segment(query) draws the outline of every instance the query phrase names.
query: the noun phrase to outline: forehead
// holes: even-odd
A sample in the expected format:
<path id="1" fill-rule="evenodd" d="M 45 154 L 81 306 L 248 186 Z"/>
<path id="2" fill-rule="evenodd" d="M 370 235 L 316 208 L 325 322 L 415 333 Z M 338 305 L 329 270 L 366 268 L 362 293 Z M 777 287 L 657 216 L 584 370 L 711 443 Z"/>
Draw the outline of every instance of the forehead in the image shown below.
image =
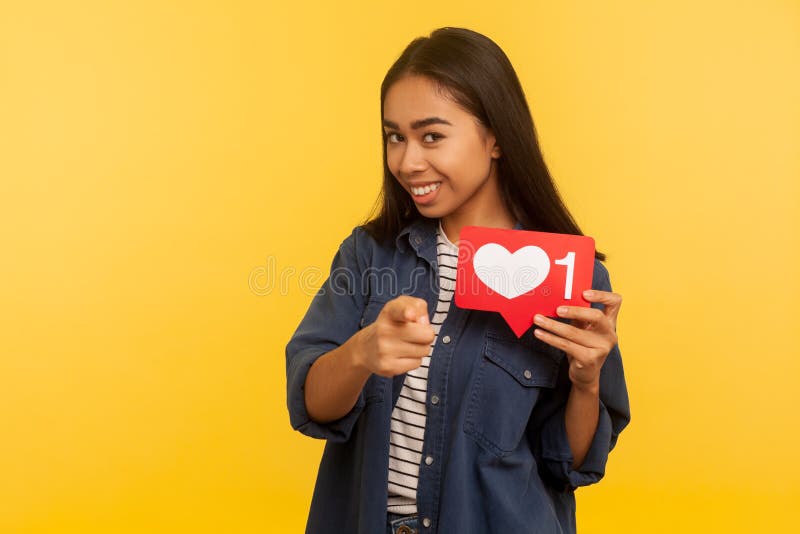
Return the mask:
<path id="1" fill-rule="evenodd" d="M 453 123 L 460 122 L 470 118 L 470 114 L 454 101 L 447 91 L 442 89 L 432 80 L 426 77 L 414 75 L 404 77 L 397 81 L 388 89 L 383 105 L 383 118 L 396 123 L 405 128 L 413 121 L 433 116 L 444 118 Z"/>

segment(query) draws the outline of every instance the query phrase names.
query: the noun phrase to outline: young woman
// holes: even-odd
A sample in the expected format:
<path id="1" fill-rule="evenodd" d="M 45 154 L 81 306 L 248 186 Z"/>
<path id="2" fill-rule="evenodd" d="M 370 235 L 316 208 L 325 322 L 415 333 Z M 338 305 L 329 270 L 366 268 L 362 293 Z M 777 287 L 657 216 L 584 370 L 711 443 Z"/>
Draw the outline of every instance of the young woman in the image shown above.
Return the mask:
<path id="1" fill-rule="evenodd" d="M 564 307 L 557 318 L 537 316 L 533 327 L 518 339 L 497 313 L 462 309 L 453 304 L 459 230 L 467 225 L 582 235 L 562 201 L 542 158 L 524 93 L 508 58 L 492 40 L 468 29 L 442 28 L 411 42 L 388 72 L 381 87 L 384 164 L 383 187 L 378 217 L 352 231 L 335 254 L 330 273 L 286 347 L 288 403 L 292 427 L 308 435 L 327 440 L 307 524 L 308 533 L 575 533 L 575 489 L 602 479 L 608 455 L 630 418 L 627 389 L 615 330 L 622 297 L 612 291 L 602 252 L 596 252 L 592 290 L 583 295 L 592 307 Z"/>

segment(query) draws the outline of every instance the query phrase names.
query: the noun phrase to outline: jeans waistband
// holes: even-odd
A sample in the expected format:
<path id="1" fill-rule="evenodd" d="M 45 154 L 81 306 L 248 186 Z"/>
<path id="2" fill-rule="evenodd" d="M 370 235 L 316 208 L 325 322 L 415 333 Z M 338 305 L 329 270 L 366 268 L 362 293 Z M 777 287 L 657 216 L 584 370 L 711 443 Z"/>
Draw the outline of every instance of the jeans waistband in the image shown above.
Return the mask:
<path id="1" fill-rule="evenodd" d="M 418 534 L 418 515 L 401 515 L 388 512 L 387 515 L 387 534 Z"/>

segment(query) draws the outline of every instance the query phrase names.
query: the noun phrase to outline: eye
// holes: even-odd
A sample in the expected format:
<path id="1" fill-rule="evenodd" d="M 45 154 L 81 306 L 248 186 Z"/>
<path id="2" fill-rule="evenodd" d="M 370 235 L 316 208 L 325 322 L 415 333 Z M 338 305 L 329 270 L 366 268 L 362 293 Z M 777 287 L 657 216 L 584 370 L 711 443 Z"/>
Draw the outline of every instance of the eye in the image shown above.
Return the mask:
<path id="1" fill-rule="evenodd" d="M 430 133 L 426 133 L 423 137 L 424 140 L 430 138 L 430 142 L 434 142 L 438 140 L 443 138 L 444 136 L 434 132 L 428 132 Z"/>
<path id="2" fill-rule="evenodd" d="M 403 137 L 394 132 L 391 132 L 387 134 L 387 142 L 391 143 L 395 143 L 400 141 L 396 140 L 394 136 L 402 138 Z"/>

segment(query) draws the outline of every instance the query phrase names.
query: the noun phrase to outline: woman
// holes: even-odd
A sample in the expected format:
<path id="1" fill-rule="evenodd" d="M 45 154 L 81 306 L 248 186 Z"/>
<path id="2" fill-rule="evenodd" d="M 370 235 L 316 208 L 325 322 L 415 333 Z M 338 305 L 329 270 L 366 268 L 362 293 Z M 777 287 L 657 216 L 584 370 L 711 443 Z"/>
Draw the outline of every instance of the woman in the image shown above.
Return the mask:
<path id="1" fill-rule="evenodd" d="M 327 439 L 306 532 L 575 533 L 575 489 L 602 479 L 609 453 L 630 417 L 625 379 L 615 329 L 622 297 L 612 291 L 603 253 L 596 252 L 592 289 L 584 297 L 592 307 L 565 307 L 556 319 L 537 316 L 535 326 L 518 339 L 497 313 L 457 308 L 452 302 L 459 230 L 467 225 L 582 235 L 562 202 L 542 158 L 528 106 L 514 69 L 501 49 L 487 37 L 463 28 L 442 28 L 411 42 L 387 73 L 381 91 L 384 150 L 384 175 L 380 214 L 355 230 L 341 244 L 327 278 L 286 348 L 288 402 L 292 426 L 310 436 Z"/>

